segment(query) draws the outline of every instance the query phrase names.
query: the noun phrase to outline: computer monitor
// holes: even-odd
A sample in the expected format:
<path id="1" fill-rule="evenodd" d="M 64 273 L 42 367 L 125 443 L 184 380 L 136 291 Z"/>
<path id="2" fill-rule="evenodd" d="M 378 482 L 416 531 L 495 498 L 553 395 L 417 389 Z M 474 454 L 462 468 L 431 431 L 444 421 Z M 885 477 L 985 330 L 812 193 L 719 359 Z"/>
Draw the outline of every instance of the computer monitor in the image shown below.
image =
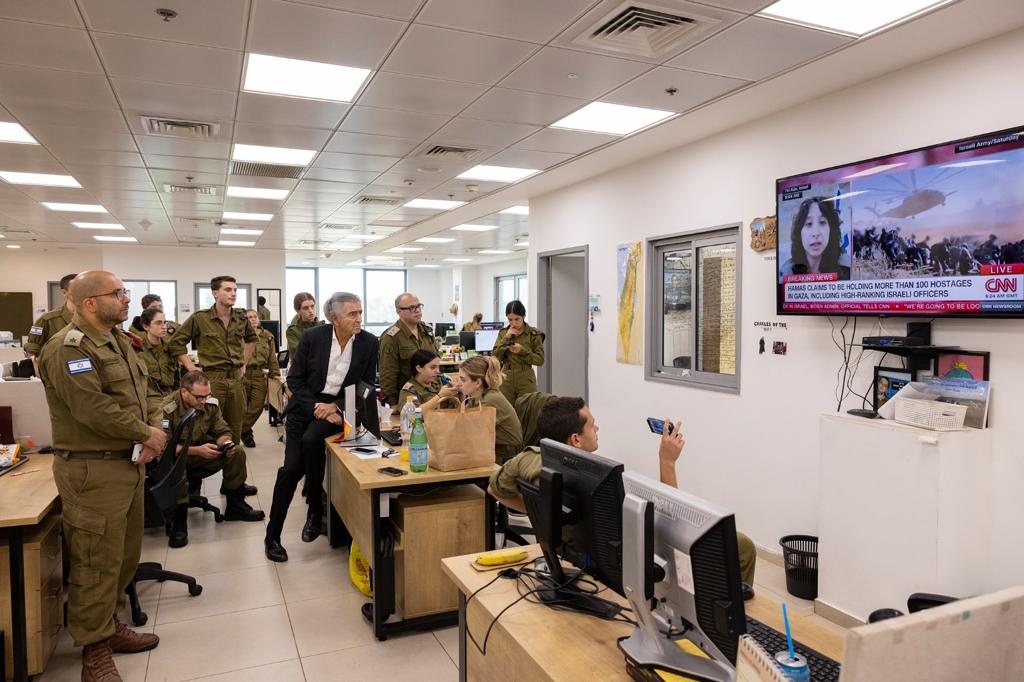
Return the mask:
<path id="1" fill-rule="evenodd" d="M 729 682 L 734 679 L 739 637 L 746 632 L 746 626 L 734 516 L 721 507 L 635 473 L 623 473 L 625 497 L 622 507 L 623 566 L 622 585 L 639 624 L 631 636 L 619 642 L 619 647 L 636 668 L 655 668 L 703 680 Z M 675 642 L 681 637 L 688 639 L 711 657 L 705 658 L 685 653 Z"/>
<path id="2" fill-rule="evenodd" d="M 500 330 L 488 330 L 482 329 L 475 331 L 475 338 L 474 347 L 477 352 L 492 352 Z"/>
<path id="3" fill-rule="evenodd" d="M 449 334 L 445 339 L 444 344 L 449 346 L 456 345 L 460 345 L 460 336 L 457 334 Z"/>
<path id="4" fill-rule="evenodd" d="M 484 330 L 500 330 L 505 326 L 504 323 L 499 321 L 499 322 L 480 322 L 480 328 Z"/>
<path id="5" fill-rule="evenodd" d="M 375 386 L 361 381 L 356 384 L 347 386 L 343 389 L 344 393 L 343 408 L 345 418 L 354 428 L 348 440 L 342 441 L 342 445 L 349 447 L 357 445 L 379 445 L 380 434 L 379 419 L 377 408 Z"/>
<path id="6" fill-rule="evenodd" d="M 476 331 L 459 331 L 459 345 L 468 350 L 475 350 L 476 346 Z"/>
<path id="7" fill-rule="evenodd" d="M 434 336 L 443 338 L 455 331 L 455 324 L 448 322 L 438 322 L 433 324 Z"/>
<path id="8" fill-rule="evenodd" d="M 262 327 L 273 335 L 275 342 L 275 351 L 281 347 L 281 325 L 280 321 L 274 320 L 264 320 L 260 322 Z"/>

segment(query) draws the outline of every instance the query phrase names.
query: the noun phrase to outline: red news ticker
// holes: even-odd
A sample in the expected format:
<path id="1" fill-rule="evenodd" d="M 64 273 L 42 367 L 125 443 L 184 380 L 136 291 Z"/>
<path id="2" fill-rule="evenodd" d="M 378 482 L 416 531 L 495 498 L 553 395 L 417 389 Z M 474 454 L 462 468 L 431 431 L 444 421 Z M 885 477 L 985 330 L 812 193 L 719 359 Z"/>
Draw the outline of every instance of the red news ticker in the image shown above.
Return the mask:
<path id="1" fill-rule="evenodd" d="M 810 273 L 808 274 L 792 274 L 783 276 L 783 283 L 812 282 L 838 281 L 838 273 Z"/>
<path id="2" fill-rule="evenodd" d="M 839 312 L 843 311 L 888 312 L 908 312 L 913 311 L 936 312 L 981 312 L 981 302 L 977 301 L 912 302 L 834 302 L 792 302 L 784 303 L 783 310 L 788 312 L 803 311 L 826 311 Z"/>

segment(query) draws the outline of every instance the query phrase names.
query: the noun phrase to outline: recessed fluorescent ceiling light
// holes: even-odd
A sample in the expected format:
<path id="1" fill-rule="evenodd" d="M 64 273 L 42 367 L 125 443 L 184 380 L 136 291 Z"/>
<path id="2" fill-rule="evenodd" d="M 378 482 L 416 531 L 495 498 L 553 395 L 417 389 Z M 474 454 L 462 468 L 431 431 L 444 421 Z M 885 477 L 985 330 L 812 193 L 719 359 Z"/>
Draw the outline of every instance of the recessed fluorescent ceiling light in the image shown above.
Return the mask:
<path id="1" fill-rule="evenodd" d="M 226 195 L 232 197 L 281 200 L 287 197 L 289 191 L 284 189 L 276 189 L 249 187 L 239 187 L 229 186 L 226 191 Z"/>
<path id="2" fill-rule="evenodd" d="M 539 172 L 541 172 L 537 169 L 530 169 L 498 166 L 482 165 L 478 165 L 457 176 L 459 179 L 470 179 L 484 181 L 503 182 L 507 183 L 516 182 Z"/>
<path id="3" fill-rule="evenodd" d="M 371 70 L 331 64 L 249 53 L 245 79 L 242 90 L 252 92 L 350 103 L 370 74 Z"/>
<path id="4" fill-rule="evenodd" d="M 104 223 L 82 222 L 71 222 L 76 227 L 82 229 L 107 230 L 125 230 L 123 225 L 115 223 Z"/>
<path id="5" fill-rule="evenodd" d="M 219 240 L 218 243 L 219 246 L 228 246 L 249 247 L 254 246 L 256 242 L 247 241 L 225 240 Z"/>
<path id="6" fill-rule="evenodd" d="M 19 249 L 22 247 L 19 245 L 10 244 L 5 246 L 7 247 L 5 248 L 12 249 Z"/>
<path id="7" fill-rule="evenodd" d="M 38 144 L 38 142 L 28 133 L 26 129 L 19 124 L 12 122 L 0 122 L 0 142 L 27 144 Z"/>
<path id="8" fill-rule="evenodd" d="M 359 240 L 369 242 L 378 240 L 384 237 L 378 235 L 356 234 L 345 235 L 346 240 L 347 239 Z"/>
<path id="9" fill-rule="evenodd" d="M 472 259 L 468 258 L 444 258 L 443 260 L 446 262 L 471 262 Z"/>
<path id="10" fill-rule="evenodd" d="M 363 259 L 367 261 L 380 262 L 400 262 L 402 259 L 389 256 L 367 256 Z"/>
<path id="11" fill-rule="evenodd" d="M 971 160 L 946 164 L 940 167 L 947 168 L 963 168 L 987 165 L 993 164 L 1004 163 L 1005 159 L 980 159 L 976 160 Z"/>
<path id="12" fill-rule="evenodd" d="M 451 228 L 452 230 L 457 231 L 485 232 L 497 229 L 497 226 L 474 224 L 463 224 Z"/>
<path id="13" fill-rule="evenodd" d="M 516 205 L 503 210 L 499 212 L 503 214 L 524 215 L 529 215 L 529 206 L 521 205 Z"/>
<path id="14" fill-rule="evenodd" d="M 484 255 L 493 255 L 508 254 L 512 252 L 508 250 L 482 250 L 477 253 Z"/>
<path id="15" fill-rule="evenodd" d="M 436 244 L 449 243 L 456 240 L 453 238 L 425 237 L 414 240 L 417 242 L 422 243 Z"/>
<path id="16" fill-rule="evenodd" d="M 522 247 L 528 247 L 529 245 L 529 241 L 518 241 L 520 242 L 516 242 L 515 246 Z"/>
<path id="17" fill-rule="evenodd" d="M 129 236 L 118 236 L 98 235 L 94 235 L 93 238 L 98 241 L 117 242 L 137 242 L 136 238 Z"/>
<path id="18" fill-rule="evenodd" d="M 51 210 L 69 212 L 92 213 L 107 213 L 106 209 L 101 205 L 62 203 L 51 202 L 41 202 L 44 206 Z"/>
<path id="19" fill-rule="evenodd" d="M 780 0 L 761 11 L 764 16 L 860 36 L 896 22 L 948 3 L 950 0 L 859 0 L 833 0 L 826 2 L 819 0 Z"/>
<path id="20" fill-rule="evenodd" d="M 0 178 L 11 184 L 59 187 L 65 187 L 80 188 L 81 186 L 72 176 L 68 175 L 46 174 L 19 172 L 7 171 L 0 171 Z"/>
<path id="21" fill-rule="evenodd" d="M 462 205 L 466 202 L 459 201 L 428 199 L 417 198 L 407 202 L 403 207 L 412 208 L 421 208 L 441 210 L 448 210 Z"/>
<path id="22" fill-rule="evenodd" d="M 394 247 L 386 250 L 388 252 L 418 252 L 424 250 L 419 247 Z"/>
<path id="23" fill-rule="evenodd" d="M 263 230 L 253 229 L 231 228 L 222 228 L 220 232 L 221 234 L 258 236 L 262 234 Z"/>
<path id="24" fill-rule="evenodd" d="M 439 268 L 440 266 L 436 264 L 418 264 L 413 267 L 417 268 Z"/>
<path id="25" fill-rule="evenodd" d="M 560 120 L 554 123 L 550 127 L 616 135 L 626 135 L 676 115 L 672 112 L 599 102 L 593 102 Z"/>
<path id="26" fill-rule="evenodd" d="M 235 144 L 233 148 L 232 159 L 238 161 L 258 162 L 281 165 L 292 165 L 307 166 L 316 154 L 317 150 L 311 150 L 264 146 L 240 144 Z"/>
<path id="27" fill-rule="evenodd" d="M 886 172 L 892 169 L 906 165 L 905 161 L 899 163 L 889 164 L 885 164 L 866 169 L 843 177 L 842 180 L 866 177 Z"/>
<path id="28" fill-rule="evenodd" d="M 273 214 L 254 213 L 234 212 L 223 212 L 223 219 L 228 220 L 255 221 L 269 221 L 273 219 Z"/>

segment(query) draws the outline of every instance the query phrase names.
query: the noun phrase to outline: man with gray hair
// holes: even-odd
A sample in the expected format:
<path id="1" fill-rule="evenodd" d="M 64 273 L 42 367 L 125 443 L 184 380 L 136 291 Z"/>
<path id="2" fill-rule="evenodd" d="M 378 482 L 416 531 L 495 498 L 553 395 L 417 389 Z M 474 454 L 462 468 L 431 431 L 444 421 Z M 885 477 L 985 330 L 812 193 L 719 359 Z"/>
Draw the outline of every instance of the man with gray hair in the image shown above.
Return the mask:
<path id="1" fill-rule="evenodd" d="M 399 319 L 381 335 L 378 363 L 380 370 L 380 386 L 384 400 L 391 406 L 393 414 L 397 414 L 402 407 L 397 403 L 401 389 L 411 377 L 410 362 L 413 353 L 422 348 L 437 353 L 438 346 L 431 327 L 422 322 L 423 305 L 413 293 L 401 293 L 396 299 L 395 306 Z"/>
<path id="2" fill-rule="evenodd" d="M 265 552 L 268 559 L 279 562 L 288 561 L 287 553 L 281 543 L 281 534 L 288 509 L 299 481 L 304 475 L 307 480 L 307 519 L 301 535 L 304 542 L 312 542 L 321 534 L 323 513 L 322 488 L 326 462 L 324 440 L 343 430 L 344 387 L 360 382 L 375 383 L 378 339 L 361 328 L 363 309 L 359 296 L 345 292 L 336 292 L 324 303 L 324 314 L 331 324 L 310 328 L 301 335 L 294 357 L 290 361 L 286 379 L 292 395 L 282 414 L 286 419 L 286 440 L 284 464 L 278 469 L 265 541 Z"/>

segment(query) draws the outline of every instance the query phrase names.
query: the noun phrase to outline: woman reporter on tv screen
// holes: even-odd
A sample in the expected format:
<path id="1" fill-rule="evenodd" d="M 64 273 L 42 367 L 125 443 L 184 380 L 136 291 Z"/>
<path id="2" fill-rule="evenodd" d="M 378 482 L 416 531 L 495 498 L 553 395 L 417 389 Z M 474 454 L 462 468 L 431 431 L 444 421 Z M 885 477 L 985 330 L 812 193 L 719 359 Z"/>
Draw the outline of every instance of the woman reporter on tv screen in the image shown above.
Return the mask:
<path id="1" fill-rule="evenodd" d="M 783 267 L 784 274 L 804 274 L 837 273 L 840 280 L 850 280 L 850 268 L 839 263 L 841 251 L 842 233 L 840 226 L 842 222 L 833 202 L 826 197 L 816 196 L 804 200 L 800 205 L 794 218 L 791 234 L 791 257 Z"/>

